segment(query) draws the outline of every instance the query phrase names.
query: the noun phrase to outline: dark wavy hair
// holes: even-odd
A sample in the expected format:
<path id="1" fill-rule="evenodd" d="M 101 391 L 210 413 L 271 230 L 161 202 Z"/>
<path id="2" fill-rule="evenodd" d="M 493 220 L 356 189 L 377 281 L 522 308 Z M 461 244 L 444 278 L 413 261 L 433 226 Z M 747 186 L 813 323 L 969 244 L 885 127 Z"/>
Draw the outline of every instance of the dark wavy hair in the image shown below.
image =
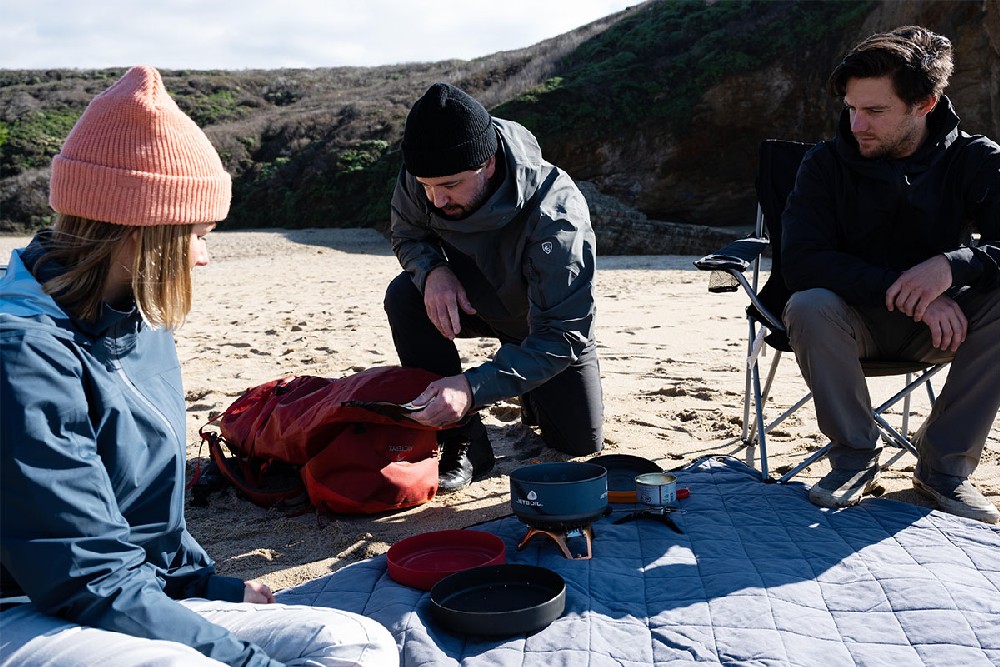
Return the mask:
<path id="1" fill-rule="evenodd" d="M 920 26 L 903 26 L 888 32 L 871 35 L 853 48 L 833 71 L 828 82 L 830 92 L 836 96 L 844 96 L 848 79 L 890 77 L 895 92 L 909 107 L 932 95 L 940 98 L 948 84 L 953 69 L 951 41 Z"/>

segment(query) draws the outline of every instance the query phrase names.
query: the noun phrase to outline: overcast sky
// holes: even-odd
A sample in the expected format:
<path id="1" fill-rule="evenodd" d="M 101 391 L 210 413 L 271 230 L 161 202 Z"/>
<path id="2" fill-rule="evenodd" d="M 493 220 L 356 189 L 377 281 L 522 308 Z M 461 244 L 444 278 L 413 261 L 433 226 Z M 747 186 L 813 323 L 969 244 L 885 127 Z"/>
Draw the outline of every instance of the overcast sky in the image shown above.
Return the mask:
<path id="1" fill-rule="evenodd" d="M 351 65 L 365 66 L 476 57 L 529 46 L 635 4 L 636 0 L 365 0 L 0 0 L 0 68 L 16 69 L 124 67 L 142 63 L 166 69 L 208 69 L 305 68 Z"/>

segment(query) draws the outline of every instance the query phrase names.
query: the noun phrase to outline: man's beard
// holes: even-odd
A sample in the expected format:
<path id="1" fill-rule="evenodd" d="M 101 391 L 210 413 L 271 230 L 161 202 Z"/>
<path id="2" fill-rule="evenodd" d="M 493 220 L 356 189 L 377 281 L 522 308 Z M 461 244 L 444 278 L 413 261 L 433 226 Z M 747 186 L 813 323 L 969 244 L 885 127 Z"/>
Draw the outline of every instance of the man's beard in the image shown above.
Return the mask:
<path id="1" fill-rule="evenodd" d="M 861 156 L 868 159 L 897 159 L 906 155 L 910 155 L 920 147 L 919 136 L 919 128 L 911 125 L 908 130 L 898 135 L 888 143 L 875 137 L 875 143 L 866 150 L 862 146 L 862 142 L 855 136 Z"/>
<path id="2" fill-rule="evenodd" d="M 442 209 L 438 209 L 442 217 L 451 220 L 460 220 L 465 218 L 473 212 L 464 206 L 459 206 L 452 206 Z"/>
<path id="3" fill-rule="evenodd" d="M 858 140 L 859 151 L 864 158 L 871 159 L 895 159 L 901 151 L 901 141 L 896 141 L 889 145 L 879 141 L 865 148 L 860 140 Z"/>
<path id="4" fill-rule="evenodd" d="M 492 194 L 488 181 L 483 181 L 481 189 L 474 196 L 471 202 L 465 205 L 456 205 L 438 209 L 444 218 L 455 221 L 465 219 L 477 211 L 482 207 Z"/>

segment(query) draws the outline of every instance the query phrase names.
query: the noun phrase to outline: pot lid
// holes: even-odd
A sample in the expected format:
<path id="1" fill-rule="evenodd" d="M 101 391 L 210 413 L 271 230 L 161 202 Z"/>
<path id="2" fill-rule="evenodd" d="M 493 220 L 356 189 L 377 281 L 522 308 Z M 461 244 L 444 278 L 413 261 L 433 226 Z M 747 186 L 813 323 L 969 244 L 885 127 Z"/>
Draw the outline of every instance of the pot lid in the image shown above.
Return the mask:
<path id="1" fill-rule="evenodd" d="M 387 552 L 387 570 L 390 577 L 396 582 L 422 590 L 428 591 L 439 581 L 450 574 L 475 567 L 505 563 L 505 545 L 501 538 L 493 534 L 476 530 L 442 530 L 415 535 L 395 543 Z"/>

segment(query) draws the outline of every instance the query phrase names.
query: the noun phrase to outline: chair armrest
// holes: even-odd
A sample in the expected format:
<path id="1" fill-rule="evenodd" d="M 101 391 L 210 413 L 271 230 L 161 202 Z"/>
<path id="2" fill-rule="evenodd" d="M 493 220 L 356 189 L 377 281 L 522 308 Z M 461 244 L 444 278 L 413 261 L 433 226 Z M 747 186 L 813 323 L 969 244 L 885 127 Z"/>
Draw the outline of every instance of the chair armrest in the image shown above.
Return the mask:
<path id="1" fill-rule="evenodd" d="M 766 238 L 755 237 L 751 236 L 733 242 L 714 253 L 705 256 L 695 261 L 694 265 L 700 270 L 710 271 L 729 270 L 745 271 L 762 254 L 769 244 Z"/>

